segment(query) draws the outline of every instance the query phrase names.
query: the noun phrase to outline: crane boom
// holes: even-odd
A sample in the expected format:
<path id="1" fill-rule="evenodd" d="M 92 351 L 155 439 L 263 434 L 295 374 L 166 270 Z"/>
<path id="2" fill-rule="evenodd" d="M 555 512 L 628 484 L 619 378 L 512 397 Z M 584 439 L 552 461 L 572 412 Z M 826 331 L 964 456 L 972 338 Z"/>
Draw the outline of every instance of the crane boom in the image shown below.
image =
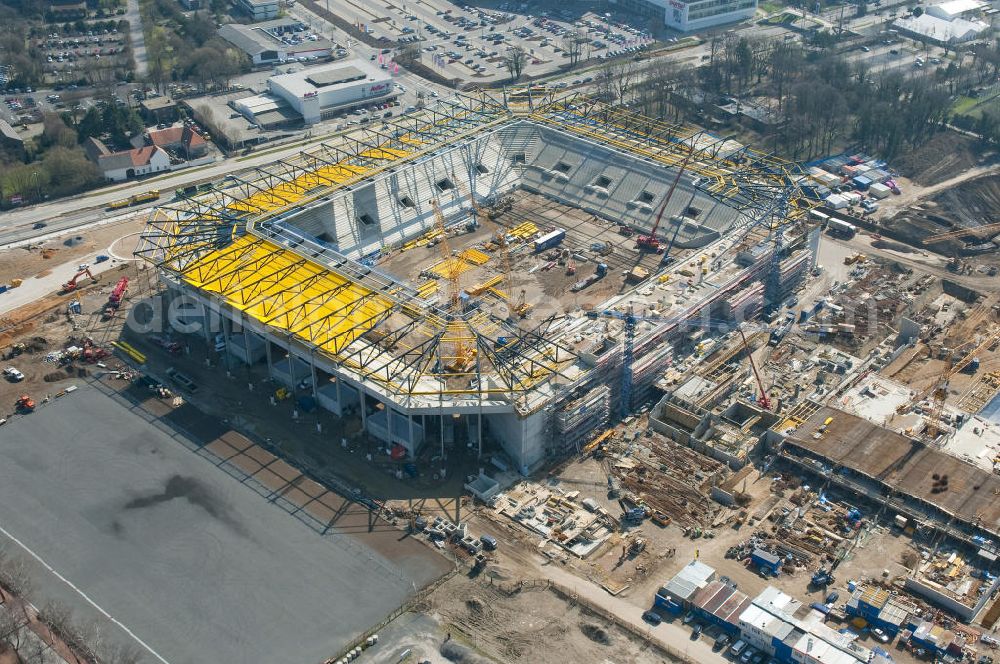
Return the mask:
<path id="1" fill-rule="evenodd" d="M 654 251 L 658 253 L 661 249 L 660 243 L 656 236 L 664 212 L 690 160 L 694 153 L 692 149 L 685 157 L 661 205 L 653 226 L 648 235 L 640 235 L 637 239 L 636 247 L 640 250 Z"/>
<path id="2" fill-rule="evenodd" d="M 996 232 L 1000 232 L 1000 223 L 992 223 L 978 226 L 951 231 L 938 234 L 927 237 L 922 240 L 922 244 L 926 245 L 933 244 L 953 239 L 957 239 L 966 236 L 978 236 Z"/>
<path id="3" fill-rule="evenodd" d="M 985 349 L 1000 339 L 1000 330 L 993 330 L 982 343 L 965 355 L 962 359 L 950 366 L 949 370 L 945 372 L 933 386 L 923 391 L 912 403 L 918 403 L 928 397 L 932 398 L 932 406 L 927 425 L 927 434 L 931 437 L 935 437 L 940 429 L 940 418 L 943 412 L 947 394 L 948 385 L 952 377 L 963 370 Z"/>
<path id="4" fill-rule="evenodd" d="M 741 327 L 738 328 L 742 343 L 747 354 L 760 394 L 758 403 L 764 410 L 770 410 L 771 406 L 771 401 L 767 394 L 754 359 L 741 325 Z"/>

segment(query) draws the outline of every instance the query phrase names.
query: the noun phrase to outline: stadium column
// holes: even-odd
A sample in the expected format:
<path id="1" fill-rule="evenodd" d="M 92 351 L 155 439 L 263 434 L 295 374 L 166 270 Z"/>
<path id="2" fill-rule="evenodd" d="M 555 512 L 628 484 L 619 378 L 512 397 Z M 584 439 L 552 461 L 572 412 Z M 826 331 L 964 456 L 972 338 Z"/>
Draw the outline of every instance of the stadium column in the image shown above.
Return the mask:
<path id="1" fill-rule="evenodd" d="M 392 449 L 394 442 L 392 418 L 393 412 L 391 402 L 384 402 L 387 423 L 388 441 L 389 448 Z"/>
<path id="2" fill-rule="evenodd" d="M 310 365 L 312 389 L 312 397 L 315 399 L 317 395 L 317 372 L 315 358 L 315 348 L 310 348 Z"/>
<path id="3" fill-rule="evenodd" d="M 411 453 L 415 458 L 416 454 L 416 447 L 414 433 L 414 424 L 412 412 L 407 414 L 408 420 L 409 436 Z"/>

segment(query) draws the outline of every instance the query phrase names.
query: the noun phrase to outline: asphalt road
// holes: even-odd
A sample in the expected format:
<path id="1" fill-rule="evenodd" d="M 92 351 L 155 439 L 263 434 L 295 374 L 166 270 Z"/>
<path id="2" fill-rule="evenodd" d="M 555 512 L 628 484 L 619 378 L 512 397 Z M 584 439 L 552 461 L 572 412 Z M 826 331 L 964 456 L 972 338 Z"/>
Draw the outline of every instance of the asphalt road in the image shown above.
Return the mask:
<path id="1" fill-rule="evenodd" d="M 148 71 L 148 61 L 138 0 L 127 0 L 127 6 L 125 18 L 129 21 L 130 31 L 130 37 L 133 56 L 136 66 L 136 77 L 141 78 L 145 77 Z"/>
<path id="2" fill-rule="evenodd" d="M 274 662 L 311 663 L 336 655 L 354 636 L 380 620 L 428 580 L 426 560 L 413 560 L 421 578 L 402 578 L 378 553 L 320 534 L 263 497 L 89 384 L 75 392 L 40 407 L 34 414 L 7 422 L 0 437 L 0 544 L 10 547 L 14 538 L 35 555 L 30 557 L 36 603 L 57 598 L 72 607 L 77 619 L 99 618 L 105 637 L 142 644 L 148 662 L 270 664 Z"/>

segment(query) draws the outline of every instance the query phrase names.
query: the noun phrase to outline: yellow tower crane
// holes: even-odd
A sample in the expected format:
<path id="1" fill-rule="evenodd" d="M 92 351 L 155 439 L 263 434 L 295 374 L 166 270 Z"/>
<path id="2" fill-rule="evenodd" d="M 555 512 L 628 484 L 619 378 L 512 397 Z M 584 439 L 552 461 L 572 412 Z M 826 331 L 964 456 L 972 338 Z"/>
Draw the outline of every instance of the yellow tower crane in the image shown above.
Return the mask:
<path id="1" fill-rule="evenodd" d="M 525 317 L 530 307 L 525 303 L 524 290 L 515 296 L 509 250 L 509 246 L 505 229 L 481 209 L 471 191 L 466 188 L 453 173 L 452 178 L 463 195 L 467 196 L 478 223 L 488 218 L 494 227 L 494 234 L 493 241 L 498 247 L 498 253 L 501 261 L 502 291 L 510 316 Z"/>
<path id="2" fill-rule="evenodd" d="M 453 255 L 448 238 L 444 215 L 437 200 L 431 201 L 437 228 L 440 234 L 440 243 L 443 260 L 440 272 L 449 282 L 448 295 L 451 311 L 455 318 L 455 322 L 448 323 L 446 332 L 441 340 L 453 342 L 453 357 L 441 357 L 442 362 L 450 372 L 463 373 L 477 353 L 476 349 L 466 348 L 466 339 L 471 335 L 467 324 L 463 322 L 460 297 L 461 290 L 460 275 L 464 268 L 462 258 Z"/>
<path id="3" fill-rule="evenodd" d="M 949 382 L 952 377 L 963 370 L 983 351 L 1000 339 L 1000 329 L 994 328 L 979 345 L 968 353 L 959 361 L 950 365 L 948 369 L 934 385 L 920 394 L 913 402 L 919 402 L 928 397 L 932 399 L 932 408 L 927 420 L 926 434 L 928 438 L 932 439 L 936 438 L 941 429 L 940 420 L 943 413 Z"/>
<path id="4" fill-rule="evenodd" d="M 459 302 L 460 288 L 459 277 L 462 270 L 460 259 L 452 255 L 452 251 L 448 237 L 445 218 L 438 202 L 435 198 L 431 203 L 437 228 L 440 234 L 439 244 L 442 255 L 442 273 L 449 282 L 448 298 L 453 308 L 457 309 Z"/>

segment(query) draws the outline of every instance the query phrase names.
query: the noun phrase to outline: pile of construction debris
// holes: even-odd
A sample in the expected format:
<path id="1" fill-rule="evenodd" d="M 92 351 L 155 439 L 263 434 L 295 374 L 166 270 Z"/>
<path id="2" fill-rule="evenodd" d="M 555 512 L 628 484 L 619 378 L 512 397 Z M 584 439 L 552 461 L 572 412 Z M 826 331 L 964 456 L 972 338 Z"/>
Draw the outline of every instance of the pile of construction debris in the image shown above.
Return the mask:
<path id="1" fill-rule="evenodd" d="M 650 431 L 645 438 L 637 439 L 625 450 L 611 456 L 610 469 L 624 490 L 622 501 L 627 504 L 631 502 L 645 509 L 646 515 L 656 520 L 676 523 L 683 528 L 703 529 L 712 524 L 721 508 L 709 496 L 712 486 L 730 473 L 728 467 L 724 464 Z"/>

